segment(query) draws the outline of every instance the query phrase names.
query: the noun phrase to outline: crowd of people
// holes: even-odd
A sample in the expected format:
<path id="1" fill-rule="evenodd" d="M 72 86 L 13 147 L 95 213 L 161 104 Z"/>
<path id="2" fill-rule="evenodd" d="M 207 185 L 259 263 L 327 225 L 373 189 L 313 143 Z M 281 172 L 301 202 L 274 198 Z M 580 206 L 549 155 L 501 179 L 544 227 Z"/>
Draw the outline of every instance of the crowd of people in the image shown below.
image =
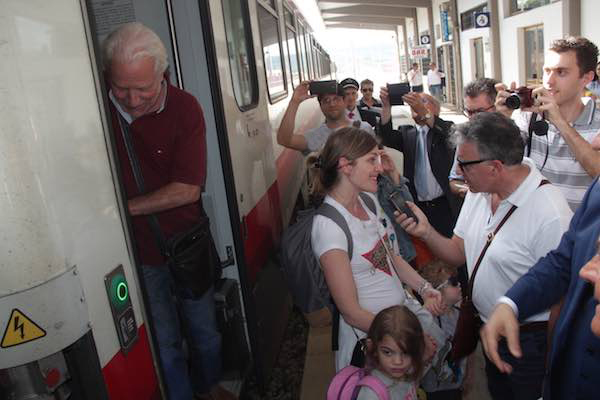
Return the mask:
<path id="1" fill-rule="evenodd" d="M 413 124 L 392 127 L 390 96 L 385 87 L 380 89 L 380 100 L 373 97 L 373 81 L 344 78 L 333 93 L 311 95 L 309 81 L 297 85 L 277 131 L 278 144 L 309 155 L 316 198 L 334 207 L 346 220 L 354 246 L 350 256 L 346 233 L 326 216 L 315 216 L 311 233 L 312 247 L 340 316 L 336 370 L 341 370 L 353 362 L 356 348 L 365 338 L 366 363 L 360 367 L 384 383 L 392 399 L 413 399 L 420 383 L 431 399 L 460 399 L 469 369 L 465 359 L 452 357 L 452 341 L 461 328 L 458 307 L 468 294 L 477 313 L 485 355 L 489 391 L 493 399 L 549 399 L 594 398 L 600 387 L 595 377 L 600 371 L 600 189 L 596 180 L 600 172 L 600 112 L 584 91 L 593 91 L 597 82 L 598 48 L 582 37 L 556 40 L 546 52 L 543 85 L 530 91 L 534 103 L 514 110 L 506 99 L 519 94 L 517 87 L 485 78 L 469 83 L 464 89 L 466 123 L 457 125 L 439 118 L 443 75 L 433 63 L 427 75 L 430 94 L 423 93 L 422 75 L 416 63 L 408 74 L 411 91 L 402 97 L 412 111 Z M 194 97 L 169 83 L 165 48 L 154 32 L 139 23 L 126 24 L 108 36 L 104 44 L 104 62 L 115 141 L 140 260 L 166 386 L 170 399 L 226 399 L 235 397 L 220 387 L 220 338 L 215 322 L 212 280 L 198 294 L 176 284 L 166 268 L 155 226 L 167 236 L 191 228 L 204 213 L 200 201 L 206 170 L 203 112 Z M 301 103 L 316 96 L 325 120 L 322 125 L 301 135 L 295 131 L 296 114 Z M 192 369 L 181 345 L 183 331 L 172 299 L 177 298 L 185 327 Z M 384 145 L 402 151 L 404 159 L 401 171 L 387 153 Z M 378 398 L 371 388 L 362 387 L 358 399 Z M 428 263 L 417 263 L 415 254 L 425 250 L 431 255 Z"/>
<path id="2" fill-rule="evenodd" d="M 436 274 L 422 277 L 415 272 L 425 268 L 401 251 L 398 231 L 424 243 L 435 261 L 444 263 L 457 274 L 465 263 L 468 283 L 463 280 L 462 295 L 470 295 L 481 331 L 489 393 L 493 399 L 552 399 L 593 398 L 600 387 L 594 377 L 600 370 L 600 308 L 596 310 L 600 293 L 600 220 L 595 213 L 600 206 L 600 189 L 596 183 L 600 170 L 600 113 L 585 91 L 593 91 L 597 82 L 598 49 L 589 39 L 573 37 L 554 41 L 545 55 L 543 86 L 530 89 L 532 103 L 513 109 L 506 100 L 523 92 L 514 82 L 509 85 L 487 78 L 477 79 L 464 87 L 464 112 L 469 121 L 459 126 L 440 118 L 441 74 L 434 63 L 427 74 L 430 94 L 424 94 L 422 75 L 416 62 L 407 76 L 411 91 L 402 97 L 410 108 L 414 123 L 392 128 L 390 99 L 386 87 L 380 88 L 380 101 L 373 98 L 373 82 L 365 79 L 360 86 L 364 98 L 356 105 L 357 81 L 349 77 L 341 82 L 339 103 L 346 106 L 346 120 L 360 114 L 352 111 L 377 107 L 378 118 L 375 129 L 361 129 L 347 121 L 343 129 L 333 129 L 316 150 L 315 191 L 322 191 L 325 201 L 337 207 L 349 225 L 357 251 L 349 259 L 345 234 L 324 216 L 315 218 L 311 241 L 334 301 L 341 313 L 340 348 L 335 355 L 337 371 L 349 365 L 355 344 L 363 337 L 368 341 L 366 371 L 387 384 L 391 398 L 411 398 L 419 381 L 431 399 L 461 399 L 461 386 L 439 390 L 426 387 L 428 371 L 435 365 L 425 350 L 432 329 L 420 315 L 423 309 L 441 323 L 440 317 L 457 308 L 441 289 L 448 284 L 432 286 Z M 404 191 L 405 208 L 389 209 L 380 181 L 385 179 Z M 398 172 L 383 145 L 403 152 L 402 174 Z M 378 213 L 369 212 L 359 193 L 374 193 Z M 447 343 L 462 328 L 455 317 L 446 328 Z M 447 365 L 464 374 L 465 363 L 446 355 Z M 374 390 L 363 385 L 358 398 L 378 398 Z M 411 300 L 420 300 L 424 308 L 415 307 Z M 440 344 L 434 340 L 435 352 L 441 351 Z M 291 132 L 294 124 L 281 125 Z"/>

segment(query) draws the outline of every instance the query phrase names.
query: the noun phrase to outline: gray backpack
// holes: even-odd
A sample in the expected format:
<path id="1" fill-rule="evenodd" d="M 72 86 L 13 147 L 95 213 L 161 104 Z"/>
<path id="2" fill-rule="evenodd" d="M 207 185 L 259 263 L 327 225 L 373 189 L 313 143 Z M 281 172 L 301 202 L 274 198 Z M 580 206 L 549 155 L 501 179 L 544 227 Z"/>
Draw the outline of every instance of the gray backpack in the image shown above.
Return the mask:
<path id="1" fill-rule="evenodd" d="M 352 237 L 347 223 L 342 214 L 335 207 L 323 202 L 318 208 L 304 211 L 296 223 L 288 227 L 283 234 L 281 243 L 280 262 L 295 304 L 304 314 L 309 314 L 327 307 L 333 314 L 334 306 L 319 261 L 314 255 L 311 242 L 311 235 L 313 219 L 316 215 L 322 215 L 334 221 L 344 232 L 347 238 L 349 259 L 352 259 L 353 244 Z M 374 200 L 365 193 L 360 193 L 360 197 L 371 212 L 377 214 Z"/>

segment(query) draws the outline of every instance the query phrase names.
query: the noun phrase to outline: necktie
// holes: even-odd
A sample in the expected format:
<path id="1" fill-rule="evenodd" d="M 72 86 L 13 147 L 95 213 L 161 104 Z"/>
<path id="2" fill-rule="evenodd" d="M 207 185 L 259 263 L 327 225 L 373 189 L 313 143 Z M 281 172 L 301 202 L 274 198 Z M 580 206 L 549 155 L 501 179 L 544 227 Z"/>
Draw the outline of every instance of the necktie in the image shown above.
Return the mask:
<path id="1" fill-rule="evenodd" d="M 353 119 L 354 115 L 353 111 L 352 113 L 351 111 L 348 115 L 349 120 L 350 119 Z"/>
<path id="2" fill-rule="evenodd" d="M 426 159 L 427 155 L 426 148 L 426 136 L 425 129 L 420 126 L 416 126 L 416 140 L 415 163 L 414 182 L 416 191 L 419 198 L 423 200 L 427 200 L 427 166 Z"/>

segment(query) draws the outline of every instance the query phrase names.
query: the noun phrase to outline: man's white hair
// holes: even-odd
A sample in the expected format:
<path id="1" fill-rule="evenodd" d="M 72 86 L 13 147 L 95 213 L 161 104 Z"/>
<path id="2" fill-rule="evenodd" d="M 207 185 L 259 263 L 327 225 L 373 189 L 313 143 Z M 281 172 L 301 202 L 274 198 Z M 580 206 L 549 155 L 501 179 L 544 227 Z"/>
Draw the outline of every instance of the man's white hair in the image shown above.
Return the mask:
<path id="1" fill-rule="evenodd" d="M 113 59 L 123 63 L 129 63 L 142 58 L 149 57 L 154 60 L 154 69 L 157 74 L 163 74 L 166 70 L 168 66 L 168 62 L 166 50 L 164 45 L 156 33 L 144 25 L 138 22 L 131 22 L 123 25 L 109 35 L 103 42 L 103 53 L 104 69 L 109 72 Z"/>

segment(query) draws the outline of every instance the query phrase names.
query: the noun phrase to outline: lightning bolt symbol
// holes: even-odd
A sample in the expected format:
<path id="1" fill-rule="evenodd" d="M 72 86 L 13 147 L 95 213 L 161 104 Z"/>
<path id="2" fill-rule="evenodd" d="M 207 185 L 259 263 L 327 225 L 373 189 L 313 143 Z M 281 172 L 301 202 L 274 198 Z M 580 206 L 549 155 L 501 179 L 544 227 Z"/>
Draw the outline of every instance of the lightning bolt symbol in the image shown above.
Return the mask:
<path id="1" fill-rule="evenodd" d="M 20 334 L 22 340 L 25 336 L 24 331 L 24 323 L 19 324 L 19 316 L 15 316 L 14 322 L 14 326 L 13 330 L 16 332 L 18 330 L 20 330 Z"/>

